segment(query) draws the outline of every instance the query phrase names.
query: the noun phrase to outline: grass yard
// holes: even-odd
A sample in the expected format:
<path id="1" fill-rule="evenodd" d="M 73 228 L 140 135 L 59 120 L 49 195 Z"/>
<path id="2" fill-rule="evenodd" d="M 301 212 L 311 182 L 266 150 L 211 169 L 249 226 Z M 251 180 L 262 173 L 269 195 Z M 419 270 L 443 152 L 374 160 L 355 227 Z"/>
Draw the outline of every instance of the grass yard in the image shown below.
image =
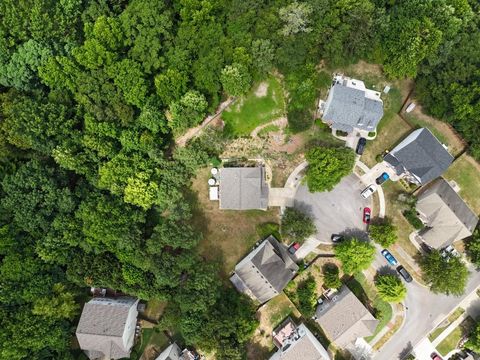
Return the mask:
<path id="1" fill-rule="evenodd" d="M 460 195 L 475 212 L 476 214 L 480 214 L 480 165 L 472 158 L 468 155 L 464 154 L 453 163 L 444 175 L 445 178 L 449 180 L 453 180 L 460 186 Z"/>
<path id="2" fill-rule="evenodd" d="M 374 316 L 380 321 L 373 335 L 364 339 L 369 342 L 389 323 L 392 318 L 393 311 L 391 305 L 378 297 L 374 284 L 370 283 L 362 273 L 356 273 L 353 279 L 347 281 L 347 285 L 354 294 L 368 307 L 373 308 L 376 313 Z"/>
<path id="3" fill-rule="evenodd" d="M 196 177 L 193 181 L 192 188 L 195 193 L 191 200 L 195 209 L 196 215 L 193 219 L 196 226 L 203 232 L 203 238 L 200 243 L 200 253 L 206 258 L 212 261 L 217 261 L 223 265 L 224 275 L 228 275 L 233 269 L 237 262 L 249 252 L 257 241 L 261 240 L 257 232 L 257 225 L 267 223 L 278 223 L 279 219 L 278 214 L 278 209 L 274 208 L 267 211 L 256 210 L 246 211 L 239 211 L 219 210 L 218 205 L 218 201 L 210 201 L 208 197 L 208 188 L 207 181 L 210 176 L 210 168 L 204 168 L 199 171 Z"/>
<path id="4" fill-rule="evenodd" d="M 274 347 L 272 336 L 272 331 L 285 319 L 289 316 L 295 320 L 300 318 L 301 316 L 295 306 L 283 292 L 261 307 L 257 312 L 257 317 L 260 323 L 258 328 L 256 329 L 252 339 L 248 346 L 248 359 L 261 359 L 268 358 L 268 355 Z"/>
<path id="5" fill-rule="evenodd" d="M 471 317 L 467 317 L 464 321 L 449 334 L 437 347 L 438 352 L 444 356 L 453 350 L 457 348 L 459 341 L 465 336 L 469 334 L 475 324 L 475 322 Z"/>
<path id="6" fill-rule="evenodd" d="M 433 331 L 430 333 L 428 337 L 430 341 L 434 341 L 447 327 L 462 315 L 465 311 L 463 308 L 457 308 L 448 318 Z"/>
<path id="7" fill-rule="evenodd" d="M 270 76 L 265 81 L 255 85 L 252 88 L 247 94 L 239 99 L 222 113 L 222 118 L 225 123 L 225 131 L 228 135 L 235 136 L 247 136 L 258 126 L 269 122 L 280 117 L 285 116 L 285 102 L 283 86 L 278 78 Z M 264 91 L 266 86 L 266 94 L 262 94 L 262 88 Z"/>
<path id="8" fill-rule="evenodd" d="M 152 299 L 148 301 L 145 311 L 145 315 L 148 319 L 155 320 L 159 320 L 159 319 L 163 312 L 168 302 L 164 301 L 155 299 Z"/>
<path id="9" fill-rule="evenodd" d="M 132 350 L 131 359 L 135 360 L 139 360 L 146 350 L 146 352 L 142 359 L 149 360 L 153 360 L 158 354 L 157 352 L 161 351 L 168 346 L 169 340 L 163 332 L 155 328 L 149 329 L 142 329 L 142 333 L 137 343 Z"/>

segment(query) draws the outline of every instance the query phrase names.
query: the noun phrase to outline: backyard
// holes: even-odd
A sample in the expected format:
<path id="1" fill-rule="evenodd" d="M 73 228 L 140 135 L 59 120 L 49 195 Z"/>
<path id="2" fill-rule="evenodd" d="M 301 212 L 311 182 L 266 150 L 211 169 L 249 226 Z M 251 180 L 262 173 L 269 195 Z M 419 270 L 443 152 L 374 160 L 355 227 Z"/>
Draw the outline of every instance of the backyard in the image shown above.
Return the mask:
<path id="1" fill-rule="evenodd" d="M 257 232 L 257 225 L 265 223 L 278 223 L 278 209 L 274 208 L 267 211 L 258 210 L 240 211 L 236 211 L 220 210 L 218 201 L 210 201 L 208 197 L 208 188 L 207 181 L 210 176 L 210 168 L 204 168 L 199 171 L 192 185 L 195 195 L 192 201 L 195 207 L 196 215 L 194 218 L 194 223 L 198 228 L 202 230 L 203 238 L 200 243 L 200 251 L 203 256 L 210 260 L 217 261 L 223 265 L 224 275 L 228 275 L 233 269 L 238 261 L 246 255 L 261 238 Z"/>
<path id="2" fill-rule="evenodd" d="M 269 76 L 266 81 L 254 85 L 250 91 L 239 99 L 222 113 L 222 118 L 225 123 L 225 131 L 227 135 L 234 136 L 248 136 L 258 126 L 269 122 L 285 115 L 285 102 L 284 91 L 280 79 L 273 76 Z"/>

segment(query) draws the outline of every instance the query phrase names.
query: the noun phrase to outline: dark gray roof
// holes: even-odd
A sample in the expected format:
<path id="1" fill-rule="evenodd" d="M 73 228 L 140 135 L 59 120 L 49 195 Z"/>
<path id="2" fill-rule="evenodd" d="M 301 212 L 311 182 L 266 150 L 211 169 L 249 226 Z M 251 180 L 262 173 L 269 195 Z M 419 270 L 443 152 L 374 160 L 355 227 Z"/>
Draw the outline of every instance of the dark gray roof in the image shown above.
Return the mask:
<path id="1" fill-rule="evenodd" d="M 432 247 L 436 248 L 440 248 L 467 237 L 471 235 L 477 226 L 478 218 L 448 182 L 442 178 L 438 178 L 419 194 L 417 204 L 417 209 L 426 223 L 426 228 L 421 234 L 422 238 Z"/>
<path id="2" fill-rule="evenodd" d="M 380 99 L 374 99 L 365 96 L 365 91 L 363 90 L 346 86 L 344 81 L 339 82 L 335 82 L 331 88 L 325 105 L 325 109 L 322 117 L 324 121 L 331 123 L 334 129 L 350 132 L 355 128 L 370 131 L 374 131 L 383 115 L 383 103 Z"/>
<path id="3" fill-rule="evenodd" d="M 243 284 L 259 302 L 263 303 L 275 296 L 284 289 L 288 282 L 293 278 L 297 271 L 298 267 L 290 256 L 286 247 L 278 242 L 273 236 L 270 236 L 240 262 L 235 268 L 236 280 L 240 279 Z"/>
<path id="4" fill-rule="evenodd" d="M 355 342 L 358 337 L 372 336 L 378 324 L 378 322 L 368 310 L 352 292 L 346 286 L 342 286 L 338 293 L 333 297 L 331 301 L 326 301 L 322 304 L 318 306 L 316 311 L 317 321 L 324 331 L 327 336 L 339 347 L 346 347 Z"/>
<path id="5" fill-rule="evenodd" d="M 398 145 L 384 157 L 384 160 L 394 167 L 398 175 L 408 172 L 415 176 L 420 184 L 425 184 L 438 177 L 447 170 L 453 160 L 453 156 L 448 151 L 432 133 L 426 128 L 422 128 L 414 131 L 410 134 Z"/>
<path id="6" fill-rule="evenodd" d="M 266 209 L 268 206 L 268 186 L 265 181 L 264 167 L 258 167 L 250 168 L 246 167 L 238 168 L 233 167 L 231 168 L 224 168 L 220 169 L 220 174 L 219 179 L 220 183 L 219 188 L 219 205 L 220 209 L 244 210 L 253 209 Z"/>
<path id="7" fill-rule="evenodd" d="M 135 313 L 138 299 L 127 297 L 113 299 L 109 298 L 95 298 L 85 304 L 76 330 L 76 334 L 80 347 L 87 355 L 91 359 L 119 359 L 130 356 L 130 349 L 125 348 L 122 337 L 127 326 L 133 327 L 131 331 L 134 331 L 136 318 L 131 319 L 132 324 L 127 324 L 127 320 L 131 309 L 133 306 Z"/>

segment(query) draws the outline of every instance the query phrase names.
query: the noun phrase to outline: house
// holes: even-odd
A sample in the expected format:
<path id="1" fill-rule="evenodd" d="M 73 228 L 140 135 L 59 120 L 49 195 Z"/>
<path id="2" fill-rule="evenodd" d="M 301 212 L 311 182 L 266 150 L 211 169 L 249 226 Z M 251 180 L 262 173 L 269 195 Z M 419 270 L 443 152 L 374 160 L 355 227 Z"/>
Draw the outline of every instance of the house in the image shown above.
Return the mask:
<path id="1" fill-rule="evenodd" d="M 267 210 L 268 204 L 268 199 L 269 189 L 265 179 L 265 171 L 264 167 L 233 167 L 229 168 L 221 168 L 219 174 L 219 205 L 220 209 L 242 210 L 257 209 Z"/>
<path id="2" fill-rule="evenodd" d="M 125 358 L 130 356 L 131 349 L 133 345 L 138 312 L 137 307 L 139 300 L 131 297 L 120 297 L 118 298 L 95 298 L 86 303 L 84 307 L 77 327 L 76 334 L 80 347 L 90 359 L 108 360 Z"/>
<path id="3" fill-rule="evenodd" d="M 443 174 L 448 168 L 453 161 L 453 157 L 434 135 L 426 128 L 420 128 L 411 133 L 392 150 L 384 156 L 384 160 L 395 172 L 399 177 L 403 177 L 410 182 L 419 185 L 423 185 L 435 179 Z"/>
<path id="4" fill-rule="evenodd" d="M 294 276 L 298 270 L 298 267 L 292 259 L 286 247 L 277 241 L 273 236 L 270 236 L 257 247 L 248 255 L 236 265 L 234 273 L 230 279 L 236 288 L 241 292 L 246 294 L 261 303 L 264 303 L 280 293 Z"/>
<path id="5" fill-rule="evenodd" d="M 416 207 L 419 217 L 424 222 L 425 227 L 419 234 L 425 243 L 431 247 L 437 249 L 442 248 L 472 235 L 478 223 L 478 218 L 448 182 L 442 178 L 438 178 L 421 191 L 417 200 Z"/>
<path id="6" fill-rule="evenodd" d="M 350 290 L 345 285 L 340 288 L 338 292 L 318 306 L 316 312 L 316 320 L 323 330 L 325 334 L 337 347 L 344 348 L 348 348 L 353 346 L 358 338 L 370 336 L 373 334 L 379 322 Z"/>
<path id="7" fill-rule="evenodd" d="M 187 349 L 181 350 L 179 346 L 175 343 L 173 343 L 164 350 L 155 360 L 196 360 L 201 358 L 195 353 L 194 352 Z"/>
<path id="8" fill-rule="evenodd" d="M 270 358 L 270 360 L 330 360 L 330 357 L 325 349 L 318 340 L 303 323 L 297 327 L 289 317 L 286 322 L 282 323 L 273 333 L 274 338 L 277 334 L 277 340 L 276 344 L 278 349 Z M 278 334 L 282 334 L 281 341 L 282 342 L 278 343 Z"/>
<path id="9" fill-rule="evenodd" d="M 368 132 L 375 132 L 377 125 L 383 116 L 383 102 L 380 97 L 380 92 L 374 91 L 366 88 L 363 81 L 349 78 L 342 75 L 335 75 L 327 99 L 323 105 L 322 120 L 334 129 L 350 133 L 356 130 L 362 130 Z"/>

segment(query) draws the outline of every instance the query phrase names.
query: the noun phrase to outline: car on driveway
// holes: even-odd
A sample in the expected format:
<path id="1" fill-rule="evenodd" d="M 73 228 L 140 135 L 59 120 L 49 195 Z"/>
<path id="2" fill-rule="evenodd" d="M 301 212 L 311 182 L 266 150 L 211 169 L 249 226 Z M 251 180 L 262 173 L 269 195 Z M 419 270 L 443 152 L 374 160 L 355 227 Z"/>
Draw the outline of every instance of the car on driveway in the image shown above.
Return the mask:
<path id="1" fill-rule="evenodd" d="M 344 240 L 344 236 L 339 234 L 332 234 L 331 237 L 331 241 L 335 243 L 338 243 L 343 241 Z"/>
<path id="2" fill-rule="evenodd" d="M 291 254 L 295 254 L 298 249 L 300 248 L 300 244 L 296 242 L 289 246 L 288 250 Z"/>
<path id="3" fill-rule="evenodd" d="M 395 266 L 399 263 L 398 262 L 395 258 L 387 249 L 383 249 L 381 252 L 382 256 L 383 255 L 390 265 Z"/>
<path id="4" fill-rule="evenodd" d="M 431 354 L 431 359 L 434 360 L 442 360 L 442 359 L 438 354 L 434 352 L 434 353 Z"/>
<path id="5" fill-rule="evenodd" d="M 402 276 L 404 280 L 408 283 L 412 282 L 413 279 L 406 269 L 402 266 L 401 265 L 397 267 L 397 272 Z"/>
<path id="6" fill-rule="evenodd" d="M 376 179 L 376 184 L 379 185 L 383 184 L 386 181 L 390 178 L 388 174 L 385 172 L 384 172 L 377 178 Z"/>
<path id="7" fill-rule="evenodd" d="M 356 152 L 358 155 L 362 155 L 364 151 L 367 141 L 365 138 L 361 137 L 357 143 Z"/>
<path id="8" fill-rule="evenodd" d="M 361 196 L 366 199 L 372 195 L 376 190 L 376 185 L 372 184 L 366 188 L 361 192 Z"/>
<path id="9" fill-rule="evenodd" d="M 363 221 L 365 224 L 369 224 L 371 219 L 371 209 L 369 207 L 365 207 L 363 211 Z"/>

